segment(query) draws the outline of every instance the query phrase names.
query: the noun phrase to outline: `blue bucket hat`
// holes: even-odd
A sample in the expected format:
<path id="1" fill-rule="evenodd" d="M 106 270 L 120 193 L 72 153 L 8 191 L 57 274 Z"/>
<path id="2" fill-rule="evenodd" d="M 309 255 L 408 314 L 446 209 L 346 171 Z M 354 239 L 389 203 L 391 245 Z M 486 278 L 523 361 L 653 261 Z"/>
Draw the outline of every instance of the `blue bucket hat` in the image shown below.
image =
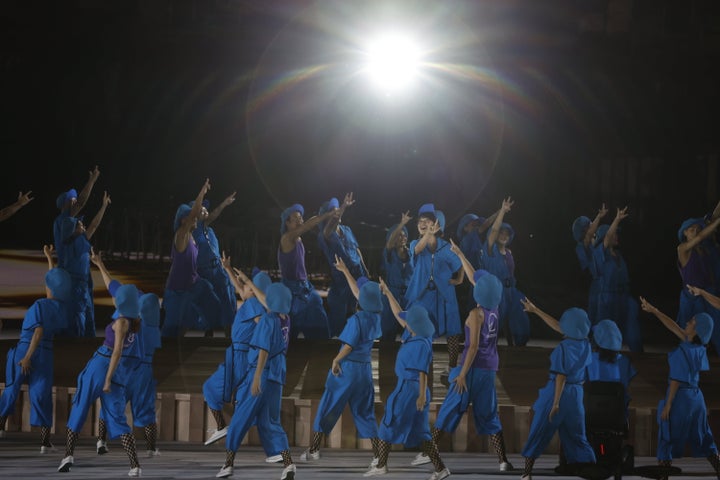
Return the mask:
<path id="1" fill-rule="evenodd" d="M 509 234 L 509 238 L 507 242 L 506 246 L 509 246 L 512 242 L 514 238 L 515 234 L 514 230 L 510 224 L 508 223 L 502 223 L 500 227 L 500 230 L 507 230 Z"/>
<path id="2" fill-rule="evenodd" d="M 418 216 L 426 215 L 430 215 L 435 216 L 436 212 L 435 207 L 433 203 L 426 203 L 428 204 L 424 204 L 419 208 L 418 212 Z"/>
<path id="3" fill-rule="evenodd" d="M 574 339 L 582 339 L 586 338 L 590 330 L 590 322 L 586 311 L 580 308 L 573 307 L 566 310 L 562 315 L 559 322 L 561 330 L 566 337 Z"/>
<path id="4" fill-rule="evenodd" d="M 177 208 L 175 216 L 173 226 L 173 231 L 177 231 L 181 224 L 182 220 L 188 216 L 193 208 L 188 204 L 182 204 Z"/>
<path id="5" fill-rule="evenodd" d="M 466 226 L 472 222 L 481 220 L 478 215 L 471 213 L 462 216 L 459 221 L 456 233 L 458 240 L 462 239 L 465 234 L 464 230 Z"/>
<path id="6" fill-rule="evenodd" d="M 475 285 L 473 288 L 473 297 L 476 303 L 485 309 L 492 310 L 497 308 L 502 297 L 503 290 L 503 286 L 500 280 L 494 275 L 484 270 L 477 270 L 474 274 Z M 477 272 L 485 272 L 480 274 Z"/>
<path id="7" fill-rule="evenodd" d="M 597 323 L 593 328 L 593 338 L 596 344 L 601 348 L 613 351 L 620 351 L 622 347 L 622 334 L 614 321 L 608 319 L 604 319 Z"/>
<path id="8" fill-rule="evenodd" d="M 67 201 L 73 198 L 78 198 L 77 190 L 71 188 L 71 189 L 66 192 L 61 193 L 56 199 L 56 205 L 58 209 L 62 210 Z"/>
<path id="9" fill-rule="evenodd" d="M 359 300 L 359 304 L 364 311 L 378 313 L 383 310 L 382 297 L 380 286 L 377 282 L 371 281 L 367 281 L 360 287 Z"/>
<path id="10" fill-rule="evenodd" d="M 386 234 L 386 240 L 385 238 L 386 244 L 389 240 L 391 235 L 399 225 L 400 224 L 395 224 L 389 228 Z M 410 234 L 408 234 L 408 229 L 404 226 L 403 225 L 402 230 L 406 237 Z"/>
<path id="11" fill-rule="evenodd" d="M 75 232 L 79 218 L 70 216 L 68 217 L 64 217 L 61 223 L 61 229 L 60 229 L 62 241 L 65 242 L 69 241 Z"/>
<path id="12" fill-rule="evenodd" d="M 253 275 L 252 280 L 253 284 L 260 290 L 264 292 L 266 291 L 268 287 L 272 282 L 271 278 L 265 271 L 259 271 Z"/>
<path id="13" fill-rule="evenodd" d="M 417 336 L 422 337 L 432 338 L 435 332 L 435 328 L 430 319 L 427 310 L 423 307 L 419 305 L 414 305 L 406 311 L 400 312 L 399 316 L 406 321 L 409 327 Z"/>
<path id="14" fill-rule="evenodd" d="M 604 239 L 610 227 L 611 226 L 607 224 L 603 224 L 598 227 L 595 236 L 594 246 L 596 246 L 603 242 Z"/>
<path id="15" fill-rule="evenodd" d="M 50 291 L 53 298 L 62 301 L 66 301 L 72 299 L 72 281 L 69 273 L 61 268 L 54 268 L 45 273 L 45 284 Z"/>
<path id="16" fill-rule="evenodd" d="M 282 235 L 286 232 L 286 222 L 290 215 L 295 212 L 300 212 L 301 216 L 304 216 L 304 207 L 300 204 L 294 204 L 283 211 L 280 218 L 281 220 L 280 231 Z"/>
<path id="17" fill-rule="evenodd" d="M 149 327 L 159 327 L 160 319 L 160 302 L 158 296 L 154 292 L 141 295 L 139 301 L 140 317 L 142 320 L 143 324 Z"/>
<path id="18" fill-rule="evenodd" d="M 580 216 L 574 220 L 572 227 L 572 233 L 574 238 L 576 242 L 580 242 L 583 238 L 587 229 L 592 222 L 588 217 L 584 216 Z"/>
<path id="19" fill-rule="evenodd" d="M 356 283 L 358 290 L 362 289 L 363 286 L 371 280 L 365 276 L 360 276 L 356 281 Z"/>
<path id="20" fill-rule="evenodd" d="M 324 202 L 321 206 L 318 212 L 318 215 L 321 215 L 331 210 L 335 210 L 335 209 L 339 208 L 339 202 L 337 198 L 333 197 L 328 201 Z"/>
<path id="21" fill-rule="evenodd" d="M 444 232 L 446 224 L 446 220 L 444 212 L 440 210 L 436 210 L 436 217 L 440 230 L 440 232 Z"/>
<path id="22" fill-rule="evenodd" d="M 292 301 L 292 293 L 286 286 L 281 283 L 271 283 L 266 290 L 266 300 L 269 311 L 282 314 L 286 314 L 290 312 Z"/>
<path id="23" fill-rule="evenodd" d="M 124 284 L 117 290 L 114 298 L 117 312 L 119 316 L 131 319 L 135 319 L 140 318 L 140 311 L 138 290 L 133 284 Z"/>
<path id="24" fill-rule="evenodd" d="M 714 325 L 713 319 L 708 313 L 702 312 L 694 316 L 696 323 L 695 329 L 697 335 L 700 339 L 703 345 L 705 345 L 709 342 L 711 338 Z"/>
<path id="25" fill-rule="evenodd" d="M 678 231 L 678 240 L 683 243 L 684 239 L 684 231 L 694 225 L 698 225 L 702 228 L 705 226 L 705 222 L 704 218 L 689 218 L 684 221 L 681 225 Z"/>

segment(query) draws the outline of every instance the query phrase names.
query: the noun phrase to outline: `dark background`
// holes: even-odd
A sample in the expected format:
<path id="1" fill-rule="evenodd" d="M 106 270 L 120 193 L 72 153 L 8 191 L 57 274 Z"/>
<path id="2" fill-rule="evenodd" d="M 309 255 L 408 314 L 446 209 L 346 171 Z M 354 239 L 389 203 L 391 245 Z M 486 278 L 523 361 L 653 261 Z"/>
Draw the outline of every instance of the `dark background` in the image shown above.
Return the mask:
<path id="1" fill-rule="evenodd" d="M 341 2 L 208 0 L 6 1 L 0 7 L 0 139 L 2 204 L 13 202 L 19 190 L 33 189 L 36 200 L 2 225 L 1 248 L 36 248 L 50 241 L 57 194 L 71 187 L 81 188 L 94 164 L 102 173 L 85 213 L 94 216 L 106 188 L 114 200 L 94 241 L 98 248 L 123 253 L 140 250 L 169 254 L 171 219 L 178 204 L 193 199 L 206 176 L 214 186 L 208 197 L 214 204 L 236 189 L 239 197 L 215 225 L 222 243 L 238 264 L 274 267 L 281 209 L 298 201 L 311 213 L 327 198 L 353 191 L 357 200 L 343 220 L 353 228 L 374 274 L 387 228 L 405 211 L 431 201 L 447 213 L 450 234 L 465 211 L 489 216 L 509 194 L 517 201 L 507 219 L 518 233 L 513 245 L 520 288 L 530 296 L 543 295 L 582 301 L 586 282 L 577 269 L 570 227 L 576 215 L 592 216 L 603 201 L 612 209 L 628 205 L 631 215 L 623 224 L 620 244 L 630 268 L 634 292 L 674 302 L 681 283 L 675 266 L 678 227 L 685 218 L 710 212 L 719 199 L 717 113 L 720 100 L 720 3 L 712 0 L 521 0 L 418 2 Z M 428 54 L 431 67 L 422 87 L 410 98 L 390 98 L 372 94 L 352 72 L 363 28 L 379 26 L 390 17 L 410 26 L 428 43 L 441 42 Z M 326 271 L 309 235 L 310 269 Z"/>

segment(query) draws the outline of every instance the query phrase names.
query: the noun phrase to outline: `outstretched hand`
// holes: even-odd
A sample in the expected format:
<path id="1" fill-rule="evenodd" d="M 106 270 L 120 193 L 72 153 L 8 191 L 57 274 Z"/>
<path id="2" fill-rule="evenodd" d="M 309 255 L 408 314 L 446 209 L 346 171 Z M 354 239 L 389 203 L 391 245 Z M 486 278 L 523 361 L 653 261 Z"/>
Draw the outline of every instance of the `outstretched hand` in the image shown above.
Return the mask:
<path id="1" fill-rule="evenodd" d="M 400 222 L 403 226 L 407 225 L 412 218 L 409 214 L 409 211 L 407 211 L 401 214 L 401 222 Z"/>
<path id="2" fill-rule="evenodd" d="M 511 197 L 507 197 L 507 198 L 503 200 L 501 207 L 501 212 L 505 213 L 509 212 L 514 204 L 514 202 Z"/>
<path id="3" fill-rule="evenodd" d="M 523 307 L 523 310 L 528 313 L 537 313 L 539 309 L 538 308 L 538 307 L 527 298 L 521 298 L 520 301 Z"/>
<path id="4" fill-rule="evenodd" d="M 24 206 L 34 199 L 30 196 L 32 193 L 32 191 L 28 191 L 28 192 L 24 194 L 20 192 L 19 191 L 17 203 L 18 202 L 20 206 Z"/>
<path id="5" fill-rule="evenodd" d="M 617 209 L 616 218 L 619 221 L 624 219 L 629 215 L 627 206 L 625 206 L 625 207 L 621 209 L 619 208 Z"/>
<path id="6" fill-rule="evenodd" d="M 92 246 L 91 248 L 91 253 L 90 258 L 91 262 L 99 268 L 100 268 L 103 263 L 101 255 L 101 252 L 95 252 L 94 248 Z"/>
<path id="7" fill-rule="evenodd" d="M 659 310 L 657 308 L 648 302 L 643 296 L 639 297 L 640 302 L 640 306 L 643 311 L 650 313 L 655 313 Z"/>

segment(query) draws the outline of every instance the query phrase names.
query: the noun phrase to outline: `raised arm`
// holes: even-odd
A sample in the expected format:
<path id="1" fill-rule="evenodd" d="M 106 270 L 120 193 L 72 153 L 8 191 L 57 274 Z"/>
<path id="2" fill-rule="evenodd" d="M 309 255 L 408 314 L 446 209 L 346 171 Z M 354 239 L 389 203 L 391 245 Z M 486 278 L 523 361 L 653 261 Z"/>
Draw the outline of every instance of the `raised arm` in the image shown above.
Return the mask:
<path id="1" fill-rule="evenodd" d="M 265 293 L 256 286 L 249 277 L 246 276 L 244 272 L 237 268 L 233 268 L 234 273 L 235 272 L 242 282 L 250 286 L 251 289 L 258 300 L 263 306 L 267 311 L 268 309 Z"/>
<path id="2" fill-rule="evenodd" d="M 237 192 L 233 192 L 232 194 L 227 197 L 214 209 L 209 214 L 205 221 L 205 225 L 208 226 L 218 218 L 224 209 L 235 201 L 236 193 Z"/>
<path id="3" fill-rule="evenodd" d="M 314 216 L 307 220 L 297 227 L 291 230 L 287 230 L 281 237 L 281 247 L 283 252 L 289 252 L 294 247 L 295 243 L 300 236 L 316 227 L 320 223 L 325 221 L 334 215 L 334 211 L 332 210 L 318 216 Z"/>
<path id="4" fill-rule="evenodd" d="M 238 295 L 242 296 L 242 286 L 238 280 L 237 276 L 234 272 L 231 265 L 231 258 L 225 255 L 225 251 L 222 250 L 221 263 L 229 278 L 235 290 Z"/>
<path id="5" fill-rule="evenodd" d="M 511 198 L 510 196 L 503 200 L 502 204 L 487 236 L 487 243 L 489 251 L 488 253 L 492 252 L 493 247 L 498 237 L 504 218 L 505 214 L 509 212 L 513 206 L 514 202 Z"/>
<path id="6" fill-rule="evenodd" d="M 102 204 L 100 209 L 87 228 L 85 233 L 88 240 L 93 236 L 100 224 L 104 216 L 107 207 L 111 202 L 110 196 L 105 192 L 104 192 Z"/>
<path id="7" fill-rule="evenodd" d="M 385 295 L 388 300 L 391 309 L 394 315 L 397 322 L 404 328 L 406 327 L 407 323 L 399 315 L 402 309 L 399 303 L 385 283 L 383 279 L 379 277 L 379 283 L 381 288 L 381 292 Z"/>
<path id="8" fill-rule="evenodd" d="M 324 227 L 323 232 L 324 237 L 327 238 L 334 232 L 340 222 L 346 208 L 354 204 L 353 193 L 351 192 L 346 194 L 342 204 L 339 208 L 334 210 L 332 215 L 328 219 Z"/>
<path id="9" fill-rule="evenodd" d="M 471 263 L 467 259 L 461 249 L 456 245 L 452 239 L 450 239 L 451 251 L 456 254 L 462 263 L 462 268 L 465 274 L 473 286 L 475 285 L 474 274 L 475 270 Z"/>
<path id="10" fill-rule="evenodd" d="M 540 309 L 532 303 L 529 299 L 525 298 L 520 300 L 522 304 L 525 311 L 529 313 L 533 313 L 540 317 L 548 326 L 560 334 L 564 334 L 557 319 L 556 319 Z"/>
<path id="11" fill-rule="evenodd" d="M 433 249 L 436 247 L 437 243 L 436 233 L 440 230 L 439 223 L 436 219 L 436 221 L 428 226 L 424 233 L 420 238 L 415 245 L 414 250 L 414 254 L 417 255 L 421 253 L 425 248 L 429 248 Z"/>
<path id="12" fill-rule="evenodd" d="M 595 234 L 600 224 L 601 219 L 608 213 L 608 209 L 606 207 L 604 203 L 603 203 L 596 216 L 591 223 L 588 228 L 583 239 L 583 243 L 586 247 L 590 245 Z"/>
<path id="13" fill-rule="evenodd" d="M 190 237 L 194 228 L 196 219 L 199 217 L 202 207 L 202 203 L 206 194 L 212 188 L 208 179 L 206 179 L 194 201 L 191 209 L 188 215 L 182 219 L 180 225 L 175 233 L 174 240 L 174 244 L 177 251 L 184 252 L 190 240 Z"/>
<path id="14" fill-rule="evenodd" d="M 720 201 L 719 201 L 712 213 L 711 216 L 710 220 L 711 222 L 715 220 L 716 219 L 720 218 Z"/>
<path id="15" fill-rule="evenodd" d="M 690 253 L 693 248 L 699 244 L 714 232 L 720 225 L 720 217 L 718 217 L 698 232 L 696 236 L 689 240 L 680 243 L 677 248 L 678 254 L 678 258 L 681 264 L 685 265 L 689 259 Z"/>
<path id="16" fill-rule="evenodd" d="M 407 212 L 401 214 L 401 221 L 397 226 L 391 233 L 386 243 L 385 248 L 389 250 L 393 248 L 395 244 L 400 233 L 407 224 L 407 223 L 413 218 L 409 216 L 409 211 L 405 211 Z"/>
<path id="17" fill-rule="evenodd" d="M 52 244 L 48 245 L 44 245 L 43 248 L 43 252 L 47 260 L 48 264 L 48 269 L 51 270 L 55 267 L 54 261 L 53 260 L 54 246 L 55 245 Z"/>
<path id="18" fill-rule="evenodd" d="M 620 222 L 628 216 L 628 208 L 627 206 L 621 209 L 618 207 L 616 215 L 607 232 L 603 240 L 603 244 L 606 249 L 611 247 L 610 243 L 611 239 L 616 233 Z"/>
<path id="19" fill-rule="evenodd" d="M 501 210 L 498 210 L 484 220 L 485 221 L 478 227 L 477 231 L 481 234 L 488 230 L 493 224 L 498 215 L 500 211 Z"/>
<path id="20" fill-rule="evenodd" d="M 99 177 L 100 173 L 98 166 L 96 165 L 94 169 L 89 172 L 89 178 L 85 185 L 78 195 L 77 201 L 70 211 L 71 216 L 77 216 L 79 213 L 85 206 L 94 186 L 96 182 Z"/>
<path id="21" fill-rule="evenodd" d="M 703 289 L 689 285 L 687 285 L 687 288 L 690 293 L 695 296 L 701 296 L 712 306 L 717 309 L 720 309 L 720 298 L 710 293 Z"/>
<path id="22" fill-rule="evenodd" d="M 359 301 L 359 290 L 356 279 L 352 275 L 343 260 L 337 255 L 335 255 L 335 260 L 334 267 L 339 271 L 343 273 L 350 288 L 355 298 Z"/>
<path id="23" fill-rule="evenodd" d="M 10 205 L 0 210 L 0 221 L 3 221 L 12 216 L 24 206 L 34 199 L 31 197 L 32 191 L 28 191 L 28 192 L 24 194 L 21 192 L 19 192 L 17 201 Z"/>
<path id="24" fill-rule="evenodd" d="M 667 329 L 673 333 L 682 340 L 686 340 L 684 330 L 677 325 L 674 320 L 667 316 L 654 306 L 648 302 L 645 298 L 639 297 L 640 301 L 640 305 L 643 310 L 656 316 Z"/>
<path id="25" fill-rule="evenodd" d="M 101 256 L 101 252 L 96 253 L 91 247 L 91 252 L 90 259 L 93 264 L 98 268 L 102 276 L 105 285 L 109 290 L 109 286 L 112 281 L 113 280 L 104 264 Z"/>

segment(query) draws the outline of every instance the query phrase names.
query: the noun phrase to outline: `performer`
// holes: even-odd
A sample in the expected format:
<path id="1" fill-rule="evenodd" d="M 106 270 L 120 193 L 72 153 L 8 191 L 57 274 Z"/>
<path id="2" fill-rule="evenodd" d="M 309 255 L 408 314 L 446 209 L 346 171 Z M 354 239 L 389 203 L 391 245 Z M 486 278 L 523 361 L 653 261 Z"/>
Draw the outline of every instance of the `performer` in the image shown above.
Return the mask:
<path id="1" fill-rule="evenodd" d="M 313 436 L 311 445 L 300 457 L 300 461 L 320 460 L 320 446 L 323 436 L 329 435 L 346 406 L 349 405 L 357 431 L 358 437 L 371 439 L 374 458 L 378 458 L 378 432 L 374 409 L 374 388 L 371 361 L 371 351 L 374 340 L 381 335 L 380 322 L 380 314 L 382 307 L 380 285 L 361 276 L 356 283 L 350 270 L 341 257 L 336 256 L 334 267 L 345 275 L 346 280 L 353 294 L 357 296 L 360 308 L 355 314 L 349 317 L 338 339 L 343 343 L 334 359 L 326 380 L 325 388 L 318 407 L 313 426 Z"/>
<path id="2" fill-rule="evenodd" d="M 236 407 L 228 431 L 226 441 L 226 461 L 215 477 L 222 478 L 232 476 L 235 454 L 248 430 L 255 423 L 261 436 L 264 436 L 273 444 L 273 450 L 281 452 L 284 468 L 280 478 L 291 480 L 295 478 L 296 468 L 290 453 L 287 435 L 279 422 L 282 390 L 285 381 L 286 365 L 285 357 L 289 343 L 290 320 L 288 316 L 292 302 L 292 294 L 288 288 L 281 284 L 275 283 L 268 286 L 265 299 L 268 312 L 263 315 L 253 333 L 247 358 L 249 367 L 245 376 L 236 393 Z"/>
<path id="3" fill-rule="evenodd" d="M 55 333 L 66 325 L 70 310 L 70 303 L 72 296 L 72 282 L 69 274 L 61 268 L 51 268 L 45 275 L 46 298 L 35 301 L 26 312 L 22 325 L 18 344 L 7 352 L 5 388 L 0 399 L 0 437 L 5 436 L 5 426 L 7 418 L 13 413 L 22 384 L 27 383 L 30 402 L 30 424 L 40 428 L 41 438 L 40 454 L 44 454 L 55 450 L 50 440 L 50 432 L 53 422 L 52 388 L 53 384 L 53 338 Z"/>
<path id="4" fill-rule="evenodd" d="M 357 300 L 353 295 L 345 276 L 334 267 L 336 257 L 342 258 L 354 279 L 370 276 L 364 264 L 361 252 L 357 241 L 350 227 L 341 224 L 343 214 L 346 208 L 354 204 L 352 191 L 346 195 L 341 206 L 336 198 L 332 198 L 321 206 L 318 216 L 332 210 L 333 215 L 319 225 L 318 244 L 330 266 L 331 283 L 327 298 L 328 308 L 328 319 L 331 337 L 338 336 L 343 329 L 346 320 L 355 310 L 357 306 Z"/>
<path id="5" fill-rule="evenodd" d="M 220 315 L 220 302 L 209 281 L 199 276 L 197 268 L 198 247 L 191 233 L 196 227 L 205 195 L 210 189 L 209 179 L 206 179 L 192 206 L 184 204 L 177 208 L 174 223 L 174 236 L 171 257 L 172 261 L 163 296 L 163 307 L 165 311 L 165 318 L 161 331 L 163 337 L 182 337 L 188 329 L 206 331 Z"/>
<path id="6" fill-rule="evenodd" d="M 137 456 L 134 436 L 125 416 L 125 387 L 128 383 L 133 372 L 139 366 L 143 356 L 141 341 L 138 336 L 140 325 L 140 311 L 137 287 L 127 284 L 118 288 L 114 300 L 119 316 L 105 328 L 105 339 L 78 377 L 78 384 L 67 425 L 67 439 L 65 456 L 58 467 L 58 472 L 68 472 L 74 464 L 74 449 L 80 432 L 92 406 L 100 397 L 102 407 L 107 415 L 106 420 L 108 432 L 111 439 L 119 437 L 130 462 L 131 469 L 127 476 L 140 477 L 142 472 Z"/>
<path id="7" fill-rule="evenodd" d="M 523 346 L 527 344 L 530 334 L 530 324 L 529 319 L 521 304 L 521 300 L 525 298 L 524 294 L 516 288 L 516 279 L 514 275 L 515 267 L 514 257 L 509 247 L 514 237 L 514 231 L 510 224 L 504 222 L 504 217 L 511 209 L 514 203 L 510 197 L 504 199 L 483 246 L 483 260 L 486 270 L 497 277 L 504 284 L 503 296 L 499 308 L 499 328 L 507 333 L 508 345 Z"/>
<path id="8" fill-rule="evenodd" d="M 82 221 L 75 216 L 66 216 L 62 221 L 61 233 L 62 241 L 62 255 L 58 252 L 59 266 L 67 271 L 71 276 L 73 283 L 73 294 L 74 316 L 69 323 L 68 330 L 62 333 L 68 336 L 95 337 L 95 330 L 93 292 L 93 285 L 90 267 L 91 239 L 102 221 L 106 210 L 111 201 L 110 196 L 104 191 L 101 208 L 86 229 Z"/>
<path id="9" fill-rule="evenodd" d="M 0 209 L 0 221 L 6 220 L 12 216 L 23 207 L 35 198 L 31 198 L 32 190 L 25 193 L 19 192 L 17 201 L 12 204 Z"/>
<path id="10" fill-rule="evenodd" d="M 591 282 L 588 297 L 588 314 L 591 324 L 595 325 L 598 321 L 597 314 L 597 304 L 600 285 L 593 257 L 593 240 L 602 219 L 608 211 L 603 203 L 593 221 L 586 216 L 582 216 L 575 219 L 572 226 L 572 231 L 576 244 L 575 252 L 580 265 L 581 271 L 587 271 L 591 278 Z"/>
<path id="11" fill-rule="evenodd" d="M 213 322 L 206 331 L 205 337 L 213 337 L 213 328 L 221 328 L 226 330 L 227 337 L 237 309 L 237 302 L 233 286 L 227 273 L 221 264 L 221 257 L 218 240 L 213 228 L 209 226 L 217 219 L 224 209 L 235 201 L 235 191 L 220 203 L 212 212 L 208 213 L 209 203 L 207 199 L 203 200 L 196 228 L 191 232 L 198 248 L 197 263 L 197 273 L 209 282 L 220 303 L 219 316 L 207 319 Z"/>
<path id="12" fill-rule="evenodd" d="M 329 219 L 335 213 L 332 209 L 321 215 L 310 218 L 305 222 L 303 218 L 304 212 L 303 205 L 295 204 L 282 211 L 280 228 L 281 236 L 280 244 L 278 248 L 278 263 L 280 270 L 283 284 L 289 288 L 293 295 L 290 316 L 293 320 L 289 337 L 295 339 L 301 331 L 306 339 L 330 339 L 330 333 L 327 316 L 323 307 L 322 300 L 308 279 L 305 264 L 305 249 L 301 236 Z"/>
<path id="13" fill-rule="evenodd" d="M 411 219 L 408 212 L 401 214 L 401 223 L 391 226 L 386 236 L 386 243 L 383 252 L 382 270 L 387 285 L 403 309 L 407 307 L 406 292 L 413 272 L 413 268 L 408 246 L 408 231 L 406 226 Z M 383 297 L 383 310 L 381 318 L 382 334 L 381 343 L 394 342 L 401 329 L 385 297 Z"/>
<path id="14" fill-rule="evenodd" d="M 67 191 L 60 194 L 56 200 L 56 206 L 60 212 L 54 221 L 53 227 L 54 243 L 55 248 L 58 258 L 58 263 L 62 265 L 64 254 L 64 238 L 61 230 L 64 219 L 68 217 L 77 217 L 85 206 L 95 184 L 100 174 L 97 164 L 94 169 L 89 172 L 89 178 L 78 196 L 77 190 L 72 188 Z"/>
<path id="15" fill-rule="evenodd" d="M 125 390 L 125 401 L 130 403 L 134 426 L 143 429 L 147 448 L 146 453 L 148 457 L 159 456 L 160 452 L 156 445 L 157 441 L 156 404 L 156 381 L 153 377 L 152 363 L 154 352 L 161 347 L 161 341 L 159 328 L 160 314 L 160 303 L 157 295 L 150 293 L 144 294 L 138 289 L 141 326 L 138 338 L 141 342 L 143 354 L 143 359 L 128 380 Z M 103 262 L 101 254 L 92 251 L 90 259 L 100 271 L 105 285 L 113 299 L 122 285 L 119 281 L 113 279 Z M 96 447 L 98 455 L 108 453 L 107 440 L 107 413 L 101 409 Z M 119 317 L 119 313 L 116 309 L 113 315 L 114 319 Z"/>
<path id="16" fill-rule="evenodd" d="M 714 323 L 711 316 L 703 312 L 697 314 L 685 324 L 685 328 L 681 328 L 670 318 L 640 296 L 642 309 L 658 318 L 665 327 L 677 336 L 681 341 L 678 347 L 668 354 L 669 373 L 667 395 L 658 403 L 658 438 L 657 455 L 659 466 L 671 467 L 673 458 L 681 458 L 688 443 L 694 457 L 706 457 L 712 466 L 716 474 L 720 479 L 720 457 L 707 418 L 707 410 L 703 394 L 699 387 L 699 373 L 710 369 L 705 347 L 712 337 Z"/>
<path id="17" fill-rule="evenodd" d="M 639 308 L 636 300 L 630 296 L 628 268 L 622 255 L 616 248 L 619 244 L 617 232 L 621 221 L 628 216 L 627 207 L 617 210 L 616 217 L 610 225 L 602 225 L 598 228 L 593 255 L 600 285 L 600 292 L 598 296 L 598 304 L 597 319 L 611 319 L 617 323 L 630 350 L 634 352 L 639 352 L 643 351 L 640 327 L 638 318 Z"/>
<path id="18" fill-rule="evenodd" d="M 585 412 L 583 404 L 583 386 L 586 367 L 590 365 L 592 357 L 590 345 L 587 338 L 590 328 L 590 323 L 585 311 L 578 308 L 571 308 L 565 311 L 558 321 L 538 308 L 529 299 L 523 299 L 522 303 L 526 312 L 536 314 L 550 327 L 565 337 L 551 354 L 549 382 L 539 391 L 539 396 L 533 406 L 534 415 L 527 440 L 522 452 L 525 462 L 522 480 L 532 479 L 532 469 L 536 459 L 542 454 L 557 430 L 565 455 L 569 464 L 595 463 L 596 457 L 586 438 L 585 429 Z"/>

